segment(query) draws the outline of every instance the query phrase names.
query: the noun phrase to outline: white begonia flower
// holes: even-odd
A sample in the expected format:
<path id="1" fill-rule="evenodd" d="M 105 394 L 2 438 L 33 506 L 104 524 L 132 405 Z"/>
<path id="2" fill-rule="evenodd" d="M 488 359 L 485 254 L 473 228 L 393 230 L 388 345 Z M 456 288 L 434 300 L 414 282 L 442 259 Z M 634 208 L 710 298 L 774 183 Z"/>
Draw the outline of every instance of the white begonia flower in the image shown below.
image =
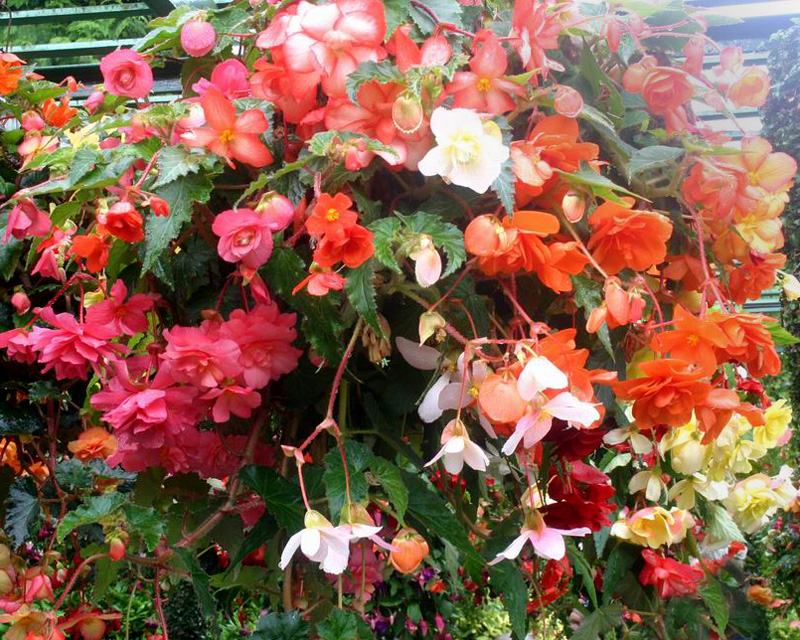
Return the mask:
<path id="1" fill-rule="evenodd" d="M 621 427 L 611 430 L 603 436 L 604 443 L 610 445 L 616 445 L 624 442 L 629 441 L 631 447 L 635 453 L 641 455 L 650 453 L 653 448 L 653 443 L 648 437 L 639 432 L 635 424 L 630 424 L 625 427 Z"/>
<path id="2" fill-rule="evenodd" d="M 458 108 L 450 110 L 440 107 L 433 111 L 430 122 L 431 130 L 435 137 L 436 144 L 420 161 L 418 167 L 422 174 L 428 176 L 438 175 L 447 181 L 459 186 L 467 187 L 479 193 L 485 193 L 500 174 L 502 165 L 509 157 L 509 148 L 503 145 L 499 129 L 493 122 L 483 123 L 479 115 L 471 109 Z"/>
<path id="3" fill-rule="evenodd" d="M 455 474 L 460 473 L 465 463 L 474 470 L 481 471 L 486 471 L 490 459 L 483 450 L 471 440 L 464 424 L 457 418 L 448 423 L 441 436 L 442 449 L 424 466 L 430 466 L 443 457 L 444 466 L 448 473 Z"/>
<path id="4" fill-rule="evenodd" d="M 320 563 L 322 570 L 328 573 L 339 575 L 346 569 L 349 557 L 349 547 L 353 534 L 342 527 L 334 527 L 323 515 L 316 511 L 310 510 L 305 513 L 304 524 L 305 528 L 290 537 L 282 553 L 279 565 L 280 569 L 285 569 L 298 547 L 308 559 L 314 562 Z"/>
<path id="5" fill-rule="evenodd" d="M 644 470 L 637 473 L 633 476 L 629 482 L 628 488 L 630 492 L 635 493 L 645 490 L 646 499 L 652 502 L 659 502 L 662 493 L 667 493 L 667 488 L 661 477 L 660 470 L 657 468 Z"/>

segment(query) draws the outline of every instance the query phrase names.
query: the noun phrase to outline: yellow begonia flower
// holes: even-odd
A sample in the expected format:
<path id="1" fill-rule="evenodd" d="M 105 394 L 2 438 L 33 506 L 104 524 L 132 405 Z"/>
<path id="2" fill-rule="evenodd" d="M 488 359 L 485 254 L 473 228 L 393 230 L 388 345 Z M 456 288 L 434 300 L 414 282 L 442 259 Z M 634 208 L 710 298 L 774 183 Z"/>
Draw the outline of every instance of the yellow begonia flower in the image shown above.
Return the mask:
<path id="1" fill-rule="evenodd" d="M 708 456 L 708 447 L 701 443 L 704 434 L 698 429 L 696 419 L 693 415 L 691 421 L 681 427 L 673 428 L 664 436 L 659 444 L 659 450 L 663 458 L 670 451 L 672 468 L 677 472 L 687 476 L 698 472 L 706 465 Z"/>
<path id="2" fill-rule="evenodd" d="M 791 483 L 792 470 L 784 465 L 778 475 L 772 478 L 764 474 L 756 474 L 742 480 L 735 485 L 725 501 L 725 505 L 731 513 L 734 520 L 744 532 L 752 533 L 762 527 L 777 510 L 787 508 L 797 496 L 797 490 Z"/>
<path id="3" fill-rule="evenodd" d="M 659 506 L 643 508 L 629 516 L 623 513 L 618 521 L 611 527 L 611 535 L 642 546 L 657 548 L 663 545 L 681 542 L 685 537 L 687 532 L 694 524 L 694 518 L 690 513 L 682 509 L 673 506 L 669 511 Z"/>
<path id="4" fill-rule="evenodd" d="M 98 134 L 94 132 L 95 128 L 95 124 L 91 124 L 73 132 L 68 130 L 64 132 L 73 148 L 78 149 L 82 147 L 92 147 L 99 148 L 100 138 Z"/>
<path id="5" fill-rule="evenodd" d="M 765 419 L 765 425 L 753 428 L 753 441 L 757 444 L 767 448 L 773 448 L 777 446 L 778 442 L 788 429 L 792 419 L 792 410 L 790 406 L 786 405 L 786 401 L 782 399 L 772 404 L 766 410 L 764 415 Z"/>
<path id="6" fill-rule="evenodd" d="M 688 510 L 694 508 L 696 503 L 696 494 L 699 494 L 709 500 L 722 500 L 727 497 L 729 492 L 727 484 L 721 481 L 709 481 L 706 476 L 696 473 L 689 478 L 679 481 L 669 489 L 668 496 L 668 500 L 675 500 L 679 508 Z"/>

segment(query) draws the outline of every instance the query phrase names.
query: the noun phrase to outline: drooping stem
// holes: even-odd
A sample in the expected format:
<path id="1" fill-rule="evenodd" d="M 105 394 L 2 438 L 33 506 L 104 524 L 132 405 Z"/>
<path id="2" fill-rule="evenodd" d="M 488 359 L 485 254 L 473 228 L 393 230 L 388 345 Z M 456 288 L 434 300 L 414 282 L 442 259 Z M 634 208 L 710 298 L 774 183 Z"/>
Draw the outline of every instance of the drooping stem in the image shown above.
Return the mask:
<path id="1" fill-rule="evenodd" d="M 161 573 L 157 568 L 155 575 L 155 604 L 159 617 L 163 632 L 164 640 L 169 640 L 168 630 L 165 617 L 163 610 L 161 598 L 160 581 Z"/>

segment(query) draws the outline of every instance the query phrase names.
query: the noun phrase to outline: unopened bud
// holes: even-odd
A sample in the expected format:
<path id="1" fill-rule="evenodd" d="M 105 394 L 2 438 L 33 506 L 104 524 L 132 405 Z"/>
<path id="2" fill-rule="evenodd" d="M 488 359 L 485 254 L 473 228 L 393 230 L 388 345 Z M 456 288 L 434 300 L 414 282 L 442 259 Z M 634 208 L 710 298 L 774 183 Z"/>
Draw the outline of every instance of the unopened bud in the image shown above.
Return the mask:
<path id="1" fill-rule="evenodd" d="M 11 302 L 18 315 L 24 315 L 30 309 L 31 305 L 30 300 L 24 291 L 18 291 L 12 295 Z"/>
<path id="2" fill-rule="evenodd" d="M 583 107 L 583 100 L 581 95 L 577 90 L 560 84 L 556 90 L 556 94 L 554 100 L 554 108 L 560 115 L 571 118 L 576 118 L 580 113 Z"/>
<path id="3" fill-rule="evenodd" d="M 583 219 L 586 208 L 586 201 L 583 195 L 576 191 L 569 191 L 564 196 L 562 200 L 562 209 L 567 220 L 572 223 L 576 223 Z"/>
<path id="4" fill-rule="evenodd" d="M 422 124 L 424 115 L 422 106 L 420 101 L 416 96 L 400 95 L 394 102 L 392 106 L 392 120 L 396 128 L 407 135 L 416 132 Z"/>
<path id="5" fill-rule="evenodd" d="M 419 322 L 419 328 L 420 346 L 424 343 L 432 336 L 444 330 L 446 323 L 445 319 L 438 313 L 434 311 L 428 311 L 420 315 Z"/>
<path id="6" fill-rule="evenodd" d="M 114 538 L 109 541 L 109 555 L 112 560 L 117 561 L 121 560 L 125 556 L 126 550 L 126 546 L 124 541 L 119 538 Z"/>
<path id="7" fill-rule="evenodd" d="M 288 227 L 291 223 L 294 217 L 294 205 L 285 197 L 272 190 L 262 197 L 255 209 L 266 221 L 271 231 L 275 232 L 280 231 Z"/>

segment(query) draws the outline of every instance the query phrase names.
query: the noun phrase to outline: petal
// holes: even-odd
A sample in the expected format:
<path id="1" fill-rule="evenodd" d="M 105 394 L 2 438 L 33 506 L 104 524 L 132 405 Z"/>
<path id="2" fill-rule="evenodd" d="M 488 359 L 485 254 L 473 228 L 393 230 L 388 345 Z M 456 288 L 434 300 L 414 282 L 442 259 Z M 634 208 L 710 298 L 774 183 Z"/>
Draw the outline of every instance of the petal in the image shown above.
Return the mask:
<path id="1" fill-rule="evenodd" d="M 497 562 L 502 559 L 506 559 L 513 560 L 519 555 L 526 542 L 530 539 L 531 535 L 529 531 L 524 531 L 516 538 L 515 538 L 509 546 L 498 554 L 496 559 L 489 564 Z"/>
<path id="2" fill-rule="evenodd" d="M 531 541 L 534 547 L 536 554 L 544 558 L 558 560 L 564 557 L 566 550 L 564 540 L 562 535 L 558 530 L 546 527 L 541 533 L 531 532 Z"/>
<path id="3" fill-rule="evenodd" d="M 524 400 L 529 401 L 539 392 L 546 389 L 562 389 L 568 387 L 568 378 L 563 372 L 545 357 L 533 357 L 526 365 L 518 378 L 517 387 L 518 392 Z"/>
<path id="4" fill-rule="evenodd" d="M 303 553 L 310 559 L 319 551 L 322 543 L 321 534 L 319 530 L 315 528 L 311 528 L 302 530 L 300 537 L 300 546 Z"/>
<path id="5" fill-rule="evenodd" d="M 452 454 L 450 453 L 444 453 L 444 465 L 447 472 L 454 475 L 458 475 L 463 469 L 464 460 L 462 452 Z"/>
<path id="6" fill-rule="evenodd" d="M 433 422 L 439 418 L 443 412 L 439 405 L 439 400 L 442 389 L 449 384 L 449 374 L 445 374 L 438 379 L 431 387 L 426 394 L 418 409 L 418 413 L 420 417 L 424 422 L 429 423 Z"/>
<path id="7" fill-rule="evenodd" d="M 285 569 L 295 552 L 300 547 L 303 531 L 300 531 L 291 536 L 287 542 L 282 552 L 279 567 L 281 570 Z"/>
<path id="8" fill-rule="evenodd" d="M 463 457 L 464 461 L 468 466 L 477 471 L 485 471 L 489 463 L 488 457 L 480 447 L 471 441 L 466 443 L 463 453 Z"/>
<path id="9" fill-rule="evenodd" d="M 260 140 L 256 135 L 248 134 L 237 134 L 229 145 L 230 153 L 233 158 L 250 165 L 254 167 L 263 167 L 273 162 L 273 157 L 269 150 Z"/>
<path id="10" fill-rule="evenodd" d="M 206 92 L 201 99 L 201 102 L 207 123 L 216 131 L 223 131 L 227 129 L 233 130 L 236 120 L 236 113 L 235 108 L 232 103 L 223 96 L 216 88 L 212 86 Z"/>
<path id="11" fill-rule="evenodd" d="M 416 369 L 425 370 L 436 370 L 441 353 L 435 348 L 418 344 L 403 337 L 397 337 L 395 341 L 398 350 L 407 363 Z"/>
<path id="12" fill-rule="evenodd" d="M 241 114 L 236 120 L 234 129 L 236 133 L 253 134 L 260 135 L 269 129 L 269 123 L 262 111 L 255 109 L 249 109 Z"/>
<path id="13" fill-rule="evenodd" d="M 580 400 L 567 391 L 560 394 L 551 400 L 545 405 L 544 409 L 553 416 L 562 420 L 579 423 L 584 426 L 589 426 L 600 418 L 600 414 L 594 405 Z"/>
<path id="14" fill-rule="evenodd" d="M 423 158 L 418 162 L 418 169 L 421 174 L 427 176 L 431 176 L 435 175 L 446 176 L 450 174 L 452 170 L 452 165 L 449 155 L 442 146 L 436 146 L 429 150 Z"/>

